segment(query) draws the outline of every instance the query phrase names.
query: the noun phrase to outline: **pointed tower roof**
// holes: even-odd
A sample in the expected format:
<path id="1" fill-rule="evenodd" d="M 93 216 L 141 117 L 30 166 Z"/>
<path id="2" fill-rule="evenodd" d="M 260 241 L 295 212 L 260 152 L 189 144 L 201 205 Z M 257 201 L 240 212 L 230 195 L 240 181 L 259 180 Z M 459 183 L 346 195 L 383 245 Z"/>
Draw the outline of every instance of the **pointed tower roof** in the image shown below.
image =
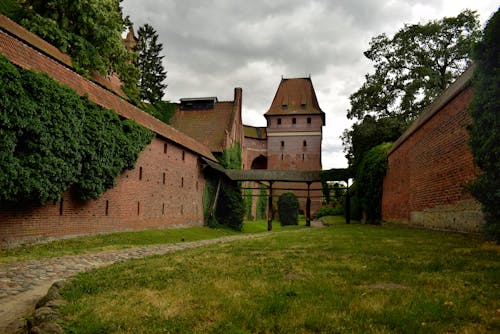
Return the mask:
<path id="1" fill-rule="evenodd" d="M 310 78 L 282 78 L 282 79 L 272 103 L 269 109 L 264 116 L 291 115 L 320 115 L 325 125 L 325 115 L 319 106 L 313 85 Z"/>

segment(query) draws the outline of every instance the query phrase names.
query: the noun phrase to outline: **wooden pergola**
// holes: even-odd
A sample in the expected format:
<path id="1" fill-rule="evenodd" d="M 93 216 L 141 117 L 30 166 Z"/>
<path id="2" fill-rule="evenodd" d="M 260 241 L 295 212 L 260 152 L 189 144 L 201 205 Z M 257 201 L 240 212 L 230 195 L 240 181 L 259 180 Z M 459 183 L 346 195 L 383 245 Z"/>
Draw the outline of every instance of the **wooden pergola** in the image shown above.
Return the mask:
<path id="1" fill-rule="evenodd" d="M 350 174 L 348 169 L 334 169 L 323 171 L 301 171 L 279 170 L 267 170 L 261 169 L 243 170 L 225 169 L 220 165 L 212 161 L 208 160 L 202 158 L 205 164 L 215 170 L 223 174 L 233 181 L 243 181 L 266 182 L 269 184 L 268 201 L 268 231 L 272 230 L 272 226 L 273 208 L 272 204 L 273 200 L 273 184 L 276 182 L 305 183 L 307 187 L 306 212 L 306 226 L 310 226 L 311 216 L 311 206 L 310 187 L 313 182 L 339 181 L 346 181 L 346 223 L 350 224 L 349 191 L 349 182 Z M 299 190 L 295 188 L 280 188 L 280 190 Z"/>

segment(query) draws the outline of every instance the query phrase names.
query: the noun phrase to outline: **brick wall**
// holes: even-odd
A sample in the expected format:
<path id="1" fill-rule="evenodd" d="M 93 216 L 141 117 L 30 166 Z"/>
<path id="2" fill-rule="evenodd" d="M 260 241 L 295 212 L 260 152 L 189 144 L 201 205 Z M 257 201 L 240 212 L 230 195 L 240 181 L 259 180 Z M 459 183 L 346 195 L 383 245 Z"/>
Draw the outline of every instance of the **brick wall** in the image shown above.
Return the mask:
<path id="1" fill-rule="evenodd" d="M 68 236 L 154 228 L 199 225 L 203 224 L 203 211 L 202 198 L 205 181 L 200 169 L 198 156 L 174 144 L 157 137 L 145 149 L 140 155 L 134 169 L 123 173 L 117 178 L 115 187 L 109 190 L 98 199 L 83 202 L 74 199 L 69 191 L 64 194 L 62 201 L 53 202 L 41 207 L 7 208 L 0 210 L 0 243 L 10 245 Z"/>
<path id="2" fill-rule="evenodd" d="M 55 80 L 72 88 L 80 95 L 86 95 L 94 102 L 117 113 L 122 117 L 129 118 L 154 131 L 157 135 L 141 154 L 133 170 L 122 173 L 116 180 L 116 186 L 109 190 L 98 199 L 84 202 L 73 199 L 70 190 L 63 194 L 63 199 L 43 206 L 0 208 L 0 245 L 10 245 L 69 236 L 175 226 L 201 225 L 203 221 L 203 211 L 202 198 L 205 182 L 199 163 L 199 156 L 215 160 L 208 148 L 135 107 L 117 95 L 98 84 L 83 77 L 74 72 L 67 59 L 50 45 L 3 16 L 0 16 L 0 50 L 10 61 L 18 66 L 46 73 Z"/>
<path id="3" fill-rule="evenodd" d="M 430 228 L 471 232 L 478 232 L 482 224 L 482 217 L 479 206 L 468 193 L 463 190 L 463 184 L 474 178 L 478 171 L 474 166 L 471 152 L 467 144 L 468 138 L 466 127 L 471 122 L 467 109 L 472 99 L 474 89 L 469 85 L 472 69 L 467 72 L 438 99 L 393 146 L 388 158 L 388 170 L 384 180 L 382 211 L 384 220 L 404 222 L 414 225 Z"/>

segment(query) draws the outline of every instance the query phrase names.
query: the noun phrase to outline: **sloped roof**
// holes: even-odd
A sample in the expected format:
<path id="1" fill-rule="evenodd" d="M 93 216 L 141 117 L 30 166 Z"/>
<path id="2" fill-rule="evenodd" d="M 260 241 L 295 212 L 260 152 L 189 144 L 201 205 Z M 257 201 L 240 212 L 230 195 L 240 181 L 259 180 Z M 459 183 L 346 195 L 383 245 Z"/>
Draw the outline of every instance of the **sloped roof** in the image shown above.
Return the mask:
<path id="1" fill-rule="evenodd" d="M 272 103 L 269 109 L 264 116 L 279 115 L 308 114 L 320 114 L 324 120 L 324 114 L 319 105 L 312 82 L 310 78 L 283 78 L 281 81 Z"/>
<path id="2" fill-rule="evenodd" d="M 66 55 L 61 56 L 60 52 L 51 45 L 0 14 L 0 51 L 14 64 L 21 67 L 45 73 L 53 79 L 72 88 L 81 96 L 86 96 L 95 103 L 105 108 L 110 109 L 126 119 L 131 119 L 151 130 L 157 134 L 180 145 L 187 149 L 212 160 L 217 160 L 208 148 L 187 135 L 178 131 L 131 104 L 115 93 L 99 85 L 95 82 L 87 79 L 78 74 L 65 60 Z"/>
<path id="3" fill-rule="evenodd" d="M 171 125 L 178 130 L 188 135 L 207 147 L 213 152 L 221 152 L 224 148 L 224 141 L 226 134 L 230 129 L 233 118 L 233 112 L 236 112 L 233 101 L 225 101 L 221 102 L 215 102 L 213 109 L 187 110 L 181 110 L 180 105 L 177 106 L 176 112 L 171 119 Z"/>
<path id="4" fill-rule="evenodd" d="M 259 139 L 263 139 L 263 140 L 267 139 L 267 131 L 266 127 L 256 127 L 244 125 L 243 128 L 244 132 L 244 136 L 248 138 Z"/>

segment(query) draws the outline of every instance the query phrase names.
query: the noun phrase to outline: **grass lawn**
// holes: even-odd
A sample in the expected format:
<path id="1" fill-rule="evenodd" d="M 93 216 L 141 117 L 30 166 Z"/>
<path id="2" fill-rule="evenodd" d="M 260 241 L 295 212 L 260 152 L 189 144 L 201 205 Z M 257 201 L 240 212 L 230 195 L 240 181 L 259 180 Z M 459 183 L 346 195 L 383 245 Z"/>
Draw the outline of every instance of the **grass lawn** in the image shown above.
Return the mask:
<path id="1" fill-rule="evenodd" d="M 62 293 L 69 304 L 63 309 L 65 329 L 72 333 L 347 333 L 500 333 L 500 246 L 466 235 L 378 226 L 334 224 L 329 228 L 299 230 L 289 233 L 270 234 L 262 238 L 209 246 L 170 254 L 125 262 L 78 275 Z"/>
<path id="2" fill-rule="evenodd" d="M 94 252 L 106 250 L 112 250 L 151 245 L 185 242 L 216 238 L 244 233 L 256 233 L 267 232 L 267 221 L 262 220 L 254 222 L 245 222 L 242 233 L 226 228 L 219 228 L 215 229 L 206 227 L 176 228 L 168 229 L 139 231 L 104 234 L 99 235 L 58 240 L 45 243 L 23 246 L 10 249 L 0 249 L 0 263 L 9 263 L 26 260 Z M 305 220 L 301 219 L 298 226 L 288 226 L 282 227 L 279 222 L 273 222 L 273 231 L 280 231 L 301 228 L 305 228 Z"/>

